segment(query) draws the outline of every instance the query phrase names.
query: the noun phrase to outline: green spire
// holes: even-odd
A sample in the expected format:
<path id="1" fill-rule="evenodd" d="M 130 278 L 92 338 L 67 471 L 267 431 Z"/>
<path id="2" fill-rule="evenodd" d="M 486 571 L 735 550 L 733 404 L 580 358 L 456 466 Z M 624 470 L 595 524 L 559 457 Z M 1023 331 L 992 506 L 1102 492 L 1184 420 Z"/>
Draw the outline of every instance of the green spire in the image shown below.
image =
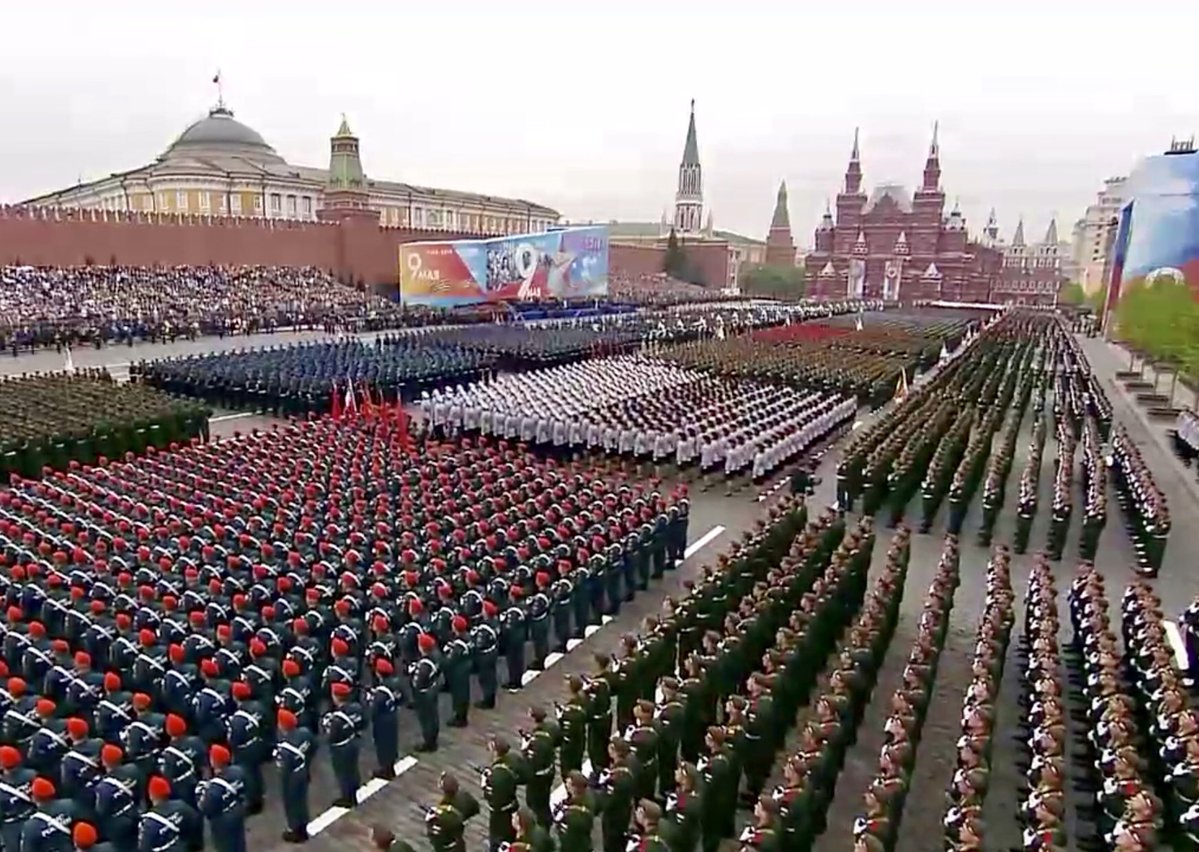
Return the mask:
<path id="1" fill-rule="evenodd" d="M 328 182 L 328 189 L 333 190 L 362 190 L 365 186 L 365 180 L 359 153 L 359 142 L 349 128 L 347 119 L 343 113 L 338 131 L 331 140 L 331 153 Z"/>
<path id="2" fill-rule="evenodd" d="M 776 204 L 771 223 L 770 230 L 779 229 L 785 229 L 790 230 L 788 206 L 788 199 L 785 181 L 780 184 L 778 192 Z"/>

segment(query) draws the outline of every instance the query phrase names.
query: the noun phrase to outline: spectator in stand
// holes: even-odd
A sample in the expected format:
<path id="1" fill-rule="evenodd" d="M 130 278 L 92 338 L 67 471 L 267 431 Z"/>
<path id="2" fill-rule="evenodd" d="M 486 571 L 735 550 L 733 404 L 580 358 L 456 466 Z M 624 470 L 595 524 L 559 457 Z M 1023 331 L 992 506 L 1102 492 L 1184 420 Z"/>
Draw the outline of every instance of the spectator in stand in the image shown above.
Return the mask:
<path id="1" fill-rule="evenodd" d="M 134 267 L 130 266 L 37 267 L 0 266 L 0 345 L 14 352 L 42 347 L 111 342 L 132 344 L 136 340 L 171 341 L 209 335 L 267 332 L 283 328 L 322 329 L 330 333 L 343 330 L 376 330 L 406 325 L 425 325 L 485 319 L 426 308 L 404 309 L 397 303 L 338 281 L 330 272 L 313 267 L 217 266 Z"/>

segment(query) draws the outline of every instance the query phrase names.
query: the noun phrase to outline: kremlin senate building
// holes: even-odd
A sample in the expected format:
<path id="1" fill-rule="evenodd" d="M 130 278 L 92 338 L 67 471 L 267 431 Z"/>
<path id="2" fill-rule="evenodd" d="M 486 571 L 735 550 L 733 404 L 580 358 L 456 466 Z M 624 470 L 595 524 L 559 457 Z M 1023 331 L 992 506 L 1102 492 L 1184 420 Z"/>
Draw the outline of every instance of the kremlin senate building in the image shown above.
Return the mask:
<path id="1" fill-rule="evenodd" d="M 156 214 L 245 217 L 292 221 L 318 221 L 332 194 L 354 192 L 382 226 L 475 234 L 487 236 L 542 231 L 559 221 L 559 211 L 530 201 L 419 186 L 367 177 L 361 167 L 358 141 L 344 117 L 331 142 L 330 168 L 324 169 L 288 163 L 257 131 L 237 120 L 222 99 L 205 116 L 187 127 L 154 162 L 27 200 L 25 204 L 58 208 Z"/>

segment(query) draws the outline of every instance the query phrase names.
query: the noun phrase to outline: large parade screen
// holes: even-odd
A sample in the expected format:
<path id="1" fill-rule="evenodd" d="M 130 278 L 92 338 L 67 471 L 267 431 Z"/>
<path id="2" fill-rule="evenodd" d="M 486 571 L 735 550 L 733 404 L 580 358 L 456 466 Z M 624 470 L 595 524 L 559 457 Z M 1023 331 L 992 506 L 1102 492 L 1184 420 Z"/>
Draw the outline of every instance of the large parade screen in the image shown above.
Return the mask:
<path id="1" fill-rule="evenodd" d="M 1129 201 L 1122 210 L 1114 245 L 1106 305 L 1110 313 L 1117 305 L 1122 295 L 1138 284 L 1152 284 L 1166 279 L 1186 284 L 1199 299 L 1199 154 L 1191 152 L 1160 155 L 1148 158 L 1133 171 L 1125 185 Z"/>
<path id="2" fill-rule="evenodd" d="M 608 291 L 608 236 L 606 226 L 588 226 L 482 240 L 464 240 L 402 244 L 399 249 L 399 275 L 401 300 L 407 304 L 449 306 L 508 300 L 558 299 L 604 297 Z"/>

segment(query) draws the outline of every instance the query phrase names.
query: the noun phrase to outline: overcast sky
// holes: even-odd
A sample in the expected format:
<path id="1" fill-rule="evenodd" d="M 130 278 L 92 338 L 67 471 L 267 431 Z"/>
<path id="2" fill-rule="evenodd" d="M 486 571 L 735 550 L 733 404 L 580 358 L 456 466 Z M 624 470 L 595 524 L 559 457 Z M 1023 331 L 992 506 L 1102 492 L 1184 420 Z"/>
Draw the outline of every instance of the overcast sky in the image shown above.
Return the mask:
<path id="1" fill-rule="evenodd" d="M 780 179 L 787 179 L 796 240 L 807 246 L 825 202 L 840 185 L 855 125 L 861 125 L 864 182 L 918 183 L 934 119 L 940 121 L 944 190 L 959 201 L 975 233 L 993 205 L 1008 236 L 1022 214 L 1029 234 L 1039 236 L 1056 213 L 1063 238 L 1107 176 L 1127 173 L 1139 158 L 1199 129 L 1195 61 L 1188 48 L 1169 49 L 1163 36 L 1194 27 L 1192 3 L 1059 0 L 789 2 L 677 2 L 466 0 L 435 2 L 108 2 L 6 3 L 4 45 L 0 52 L 0 200 L 13 201 L 148 162 L 216 101 L 213 73 L 221 69 L 227 104 L 292 163 L 323 166 L 342 111 L 359 137 L 368 175 L 427 185 L 518 196 L 550 204 L 572 219 L 657 219 L 672 201 L 690 99 L 695 97 L 706 200 L 718 227 L 764 237 Z"/>

